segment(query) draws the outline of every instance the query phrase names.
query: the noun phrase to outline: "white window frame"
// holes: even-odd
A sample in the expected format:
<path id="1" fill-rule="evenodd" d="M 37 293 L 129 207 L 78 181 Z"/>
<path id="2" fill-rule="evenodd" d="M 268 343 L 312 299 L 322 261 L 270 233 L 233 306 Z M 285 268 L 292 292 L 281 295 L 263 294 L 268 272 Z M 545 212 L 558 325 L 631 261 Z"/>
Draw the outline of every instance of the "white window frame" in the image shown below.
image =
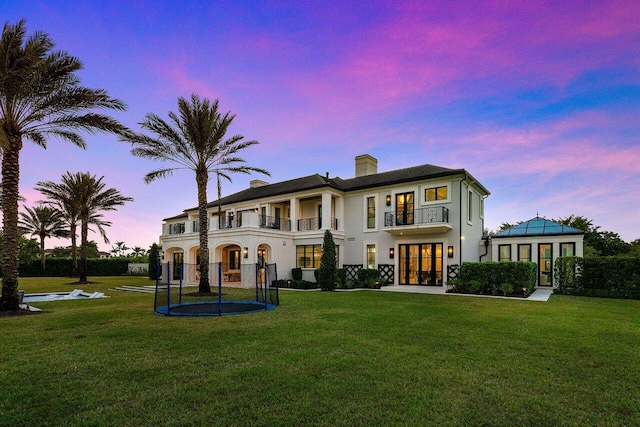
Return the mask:
<path id="1" fill-rule="evenodd" d="M 470 225 L 474 224 L 473 223 L 473 198 L 474 192 L 469 188 L 468 192 L 467 203 L 467 223 Z"/>
<path id="2" fill-rule="evenodd" d="M 420 200 L 421 205 L 437 205 L 451 202 L 451 182 L 442 182 L 440 183 L 435 183 L 426 185 L 422 185 L 420 188 L 421 195 Z M 426 200 L 426 191 L 433 188 L 437 188 L 440 187 L 447 187 L 447 198 L 445 199 L 429 201 Z"/>
<path id="3" fill-rule="evenodd" d="M 368 249 L 371 246 L 375 247 L 374 248 L 374 255 L 375 253 L 374 262 L 374 269 L 377 267 L 378 263 L 378 242 L 376 241 L 365 241 L 363 251 L 364 249 L 364 261 L 363 265 L 367 268 L 369 268 Z"/>
<path id="4" fill-rule="evenodd" d="M 367 233 L 373 232 L 377 232 L 379 228 L 379 210 L 380 212 L 379 205 L 379 198 L 378 194 L 368 194 L 364 195 L 363 206 L 364 206 L 363 227 L 363 232 Z M 374 198 L 374 228 L 368 228 L 368 199 L 372 197 Z"/>

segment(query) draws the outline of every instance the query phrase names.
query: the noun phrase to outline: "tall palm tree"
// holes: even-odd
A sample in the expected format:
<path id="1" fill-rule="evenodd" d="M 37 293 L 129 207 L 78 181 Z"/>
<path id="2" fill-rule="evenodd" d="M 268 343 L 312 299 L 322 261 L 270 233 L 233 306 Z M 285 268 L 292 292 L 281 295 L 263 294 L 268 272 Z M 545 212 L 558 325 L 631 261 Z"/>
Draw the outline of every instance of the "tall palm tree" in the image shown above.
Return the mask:
<path id="1" fill-rule="evenodd" d="M 41 262 L 43 273 L 45 270 L 45 239 L 53 237 L 58 238 L 66 238 L 69 234 L 65 224 L 61 213 L 54 208 L 40 205 L 33 207 L 25 207 L 26 213 L 20 211 L 19 227 L 28 234 L 39 237 Z"/>
<path id="2" fill-rule="evenodd" d="M 115 133 L 124 133 L 126 128 L 109 116 L 94 112 L 95 109 L 125 110 L 125 103 L 110 97 L 104 90 L 82 87 L 76 72 L 82 68 L 81 62 L 64 51 L 52 51 L 54 44 L 46 33 L 37 31 L 27 39 L 25 21 L 21 19 L 16 25 L 5 23 L 0 40 L 0 147 L 2 151 L 2 198 L 4 235 L 2 264 L 3 268 L 2 295 L 0 302 L 0 310 L 18 310 L 18 206 L 20 153 L 25 139 L 45 148 L 48 137 L 54 136 L 84 148 L 85 143 L 79 131 Z"/>
<path id="3" fill-rule="evenodd" d="M 129 201 L 133 201 L 132 198 L 124 196 L 115 188 L 109 188 L 105 189 L 106 184 L 102 181 L 105 176 L 98 178 L 87 173 L 77 173 L 75 179 L 78 186 L 78 198 L 76 201 L 78 204 L 78 217 L 80 221 L 81 230 L 80 234 L 81 238 L 79 272 L 79 283 L 84 284 L 88 283 L 87 272 L 87 260 L 88 238 L 89 225 L 94 224 L 101 233 L 105 243 L 110 243 L 104 231 L 104 227 L 109 227 L 111 223 L 102 219 L 101 211 L 116 210 L 117 206 L 121 206 Z"/>
<path id="4" fill-rule="evenodd" d="M 42 202 L 51 206 L 61 212 L 64 221 L 69 230 L 69 236 L 71 241 L 72 263 L 72 269 L 71 276 L 78 276 L 77 226 L 80 221 L 80 203 L 84 190 L 84 174 L 80 173 L 73 174 L 67 171 L 61 178 L 61 182 L 57 183 L 50 181 L 42 181 L 37 183 L 35 189 L 44 195 L 48 199 Z M 101 215 L 95 214 L 89 218 L 89 224 L 94 225 L 107 244 L 108 241 L 104 227 L 111 224 L 103 221 Z"/>
<path id="5" fill-rule="evenodd" d="M 259 142 L 254 140 L 246 141 L 242 135 L 235 135 L 225 140 L 225 135 L 235 116 L 228 112 L 222 115 L 218 110 L 219 106 L 218 99 L 213 102 L 206 98 L 201 99 L 198 95 L 192 94 L 190 101 L 181 97 L 178 100 L 178 113 L 168 112 L 169 122 L 152 113 L 146 115 L 145 119 L 141 124 L 142 128 L 152 133 L 154 137 L 133 133 L 124 134 L 120 139 L 133 143 L 132 155 L 141 157 L 174 163 L 173 167 L 161 168 L 148 173 L 144 179 L 147 184 L 159 178 L 172 175 L 174 170 L 185 169 L 194 171 L 197 185 L 199 219 L 200 263 L 200 273 L 199 292 L 210 292 L 209 275 L 208 228 L 207 213 L 207 188 L 210 172 L 230 180 L 230 173 L 243 173 L 248 174 L 255 172 L 271 175 L 266 170 L 246 165 L 245 160 L 235 155 L 242 150 Z"/>

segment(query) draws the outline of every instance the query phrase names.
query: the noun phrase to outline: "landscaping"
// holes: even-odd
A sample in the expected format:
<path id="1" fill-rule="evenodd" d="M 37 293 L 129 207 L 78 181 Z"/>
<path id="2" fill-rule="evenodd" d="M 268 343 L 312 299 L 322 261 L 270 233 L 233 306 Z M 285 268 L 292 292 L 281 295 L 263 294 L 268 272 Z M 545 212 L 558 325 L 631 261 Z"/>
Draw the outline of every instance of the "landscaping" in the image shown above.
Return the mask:
<path id="1" fill-rule="evenodd" d="M 38 303 L 44 314 L 0 319 L 5 331 L 0 347 L 2 358 L 0 418 L 5 425 L 514 425 L 637 425 L 640 417 L 640 301 L 554 295 L 546 304 L 518 300 L 378 292 L 283 292 L 278 310 L 245 315 L 216 318 L 170 318 L 153 314 L 153 295 L 109 290 L 120 285 L 148 285 L 154 282 L 138 277 L 96 277 L 83 290 L 105 292 L 111 298 Z M 20 278 L 20 287 L 29 293 L 73 290 L 72 278 Z"/>

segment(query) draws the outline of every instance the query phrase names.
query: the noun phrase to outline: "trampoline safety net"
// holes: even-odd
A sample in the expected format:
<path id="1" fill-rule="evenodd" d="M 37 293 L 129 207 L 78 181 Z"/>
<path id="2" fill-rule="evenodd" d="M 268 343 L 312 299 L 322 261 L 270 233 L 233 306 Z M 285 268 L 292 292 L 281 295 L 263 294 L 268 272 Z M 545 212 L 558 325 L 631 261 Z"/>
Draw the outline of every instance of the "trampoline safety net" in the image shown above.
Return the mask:
<path id="1" fill-rule="evenodd" d="M 263 266 L 256 264 L 243 264 L 234 269 L 222 263 L 210 263 L 207 272 L 201 271 L 200 265 L 179 263 L 162 263 L 156 283 L 154 303 L 154 311 L 160 314 L 174 316 L 219 316 L 225 314 L 237 314 L 274 309 L 279 303 L 278 281 L 276 264 L 267 264 Z M 205 273 L 209 276 L 210 291 L 201 292 L 199 288 L 200 279 Z"/>

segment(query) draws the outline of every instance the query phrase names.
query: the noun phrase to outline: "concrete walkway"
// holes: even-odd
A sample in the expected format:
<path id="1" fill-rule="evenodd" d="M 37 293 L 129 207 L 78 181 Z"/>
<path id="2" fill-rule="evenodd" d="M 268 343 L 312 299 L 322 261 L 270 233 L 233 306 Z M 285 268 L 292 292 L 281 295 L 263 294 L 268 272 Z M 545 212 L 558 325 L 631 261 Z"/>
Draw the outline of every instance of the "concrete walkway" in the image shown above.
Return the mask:
<path id="1" fill-rule="evenodd" d="M 521 301 L 548 301 L 549 297 L 553 294 L 553 289 L 535 289 L 533 293 L 527 298 L 518 298 L 498 296 L 451 293 L 446 292 L 446 287 L 440 286 L 419 286 L 397 285 L 395 286 L 386 286 L 381 288 L 380 291 L 414 293 L 431 294 L 457 296 L 488 298 L 500 298 Z"/>

